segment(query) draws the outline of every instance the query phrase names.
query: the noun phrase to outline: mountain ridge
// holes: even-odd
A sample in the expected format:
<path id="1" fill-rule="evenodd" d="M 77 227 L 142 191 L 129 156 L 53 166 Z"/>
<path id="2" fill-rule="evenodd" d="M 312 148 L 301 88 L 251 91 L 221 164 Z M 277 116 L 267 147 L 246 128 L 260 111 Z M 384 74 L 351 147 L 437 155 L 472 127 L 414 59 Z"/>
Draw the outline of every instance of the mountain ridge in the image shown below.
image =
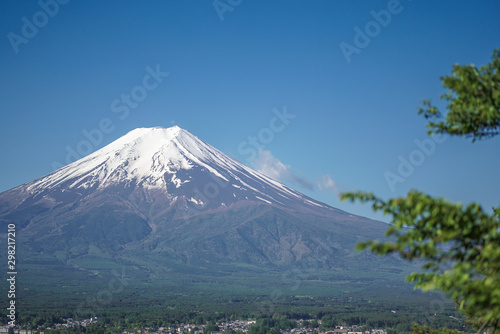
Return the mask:
<path id="1" fill-rule="evenodd" d="M 330 206 L 316 201 L 234 160 L 178 126 L 169 128 L 140 128 L 133 130 L 110 144 L 87 156 L 47 175 L 12 189 L 6 192 L 18 192 L 19 197 L 29 197 L 33 198 L 46 197 L 47 201 L 60 199 L 61 194 L 55 194 L 53 190 L 59 187 L 65 192 L 72 192 L 76 195 L 109 187 L 120 183 L 125 186 L 139 186 L 152 189 L 156 188 L 166 190 L 167 195 L 173 195 L 181 185 L 191 182 L 189 173 L 190 169 L 207 169 L 209 173 L 203 177 L 203 189 L 196 187 L 195 191 L 198 198 L 194 197 L 186 199 L 195 205 L 191 207 L 204 206 L 218 196 L 221 191 L 233 187 L 233 197 L 242 189 L 252 191 L 251 200 L 284 206 L 286 200 L 302 198 L 304 203 L 312 207 L 332 210 Z M 277 196 L 269 196 L 264 188 L 275 188 Z M 251 185 L 243 179 L 250 177 L 258 180 Z M 218 206 L 228 204 L 221 201 Z M 20 205 L 25 201 L 21 198 Z M 5 213 L 0 209 L 0 215 Z"/>
<path id="2" fill-rule="evenodd" d="M 52 173 L 0 194 L 0 223 L 17 223 L 24 246 L 31 254 L 43 254 L 57 257 L 69 263 L 99 250 L 100 255 L 117 259 L 130 259 L 129 251 L 167 267 L 171 260 L 188 265 L 198 263 L 245 263 L 253 265 L 289 266 L 299 262 L 323 248 L 336 255 L 324 260 L 324 267 L 346 266 L 357 242 L 370 238 L 383 236 L 386 224 L 348 213 L 312 199 L 242 164 L 201 140 L 187 131 L 176 126 L 169 128 L 156 127 L 135 129 L 101 149 Z"/>

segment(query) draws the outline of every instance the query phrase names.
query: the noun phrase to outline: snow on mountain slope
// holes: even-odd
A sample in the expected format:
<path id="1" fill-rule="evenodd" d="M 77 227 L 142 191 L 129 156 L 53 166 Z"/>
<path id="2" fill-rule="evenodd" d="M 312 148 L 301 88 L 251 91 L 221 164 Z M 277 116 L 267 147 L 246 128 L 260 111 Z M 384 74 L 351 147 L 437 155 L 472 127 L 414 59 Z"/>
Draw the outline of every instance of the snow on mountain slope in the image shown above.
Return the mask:
<path id="1" fill-rule="evenodd" d="M 95 248 L 106 258 L 120 258 L 127 262 L 131 255 L 140 262 L 147 258 L 149 267 L 156 268 L 159 264 L 169 269 L 168 262 L 197 264 L 238 262 L 256 265 L 289 265 L 326 250 L 333 255 L 323 261 L 328 266 L 338 268 L 357 242 L 382 235 L 386 225 L 341 211 L 306 196 L 242 164 L 179 127 L 164 128 L 156 127 L 135 129 L 103 148 L 75 162 L 45 176 L 0 194 L 0 225 L 15 223 L 23 239 L 23 248 L 35 258 L 42 254 L 64 258 L 69 261 L 95 254 Z"/>
<path id="2" fill-rule="evenodd" d="M 50 196 L 51 192 L 72 192 L 99 191 L 115 186 L 141 187 L 147 191 L 159 190 L 166 193 L 173 200 L 183 197 L 188 204 L 204 208 L 209 201 L 212 208 L 226 206 L 239 201 L 255 201 L 278 206 L 299 208 L 317 211 L 318 209 L 343 213 L 342 211 L 316 201 L 242 164 L 221 152 L 180 127 L 175 126 L 168 128 L 157 127 L 149 128 L 139 128 L 132 131 L 101 149 L 44 177 L 30 182 L 13 190 L 20 188 L 26 197 Z"/>
<path id="3" fill-rule="evenodd" d="M 186 137 L 181 140 L 191 149 L 196 148 L 196 143 L 191 142 L 197 138 L 190 136 L 178 127 L 168 129 L 158 128 L 140 128 L 134 130 L 103 148 L 35 182 L 28 187 L 29 192 L 35 193 L 42 189 L 51 189 L 69 179 L 75 180 L 69 188 L 87 188 L 95 186 L 102 188 L 110 185 L 134 180 L 146 187 L 165 187 L 164 173 L 174 174 L 178 169 L 190 169 L 197 159 L 179 142 L 180 137 Z M 195 153 L 203 153 L 197 149 Z"/>

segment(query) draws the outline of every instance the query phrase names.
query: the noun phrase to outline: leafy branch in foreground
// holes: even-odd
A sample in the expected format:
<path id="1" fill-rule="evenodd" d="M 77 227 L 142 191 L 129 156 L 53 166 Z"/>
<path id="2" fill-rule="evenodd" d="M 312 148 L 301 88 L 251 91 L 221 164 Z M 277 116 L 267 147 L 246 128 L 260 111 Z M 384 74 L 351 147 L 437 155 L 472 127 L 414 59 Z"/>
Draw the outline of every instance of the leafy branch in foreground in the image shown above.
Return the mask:
<path id="1" fill-rule="evenodd" d="M 492 214 L 486 214 L 478 204 L 463 205 L 451 203 L 442 198 L 436 199 L 417 191 L 412 191 L 404 198 L 396 198 L 385 201 L 369 193 L 348 193 L 341 195 L 344 200 L 372 202 L 373 209 L 392 216 L 393 225 L 387 230 L 386 236 L 395 237 L 394 241 L 379 242 L 371 240 L 358 245 L 359 249 L 369 248 L 372 252 L 382 255 L 397 253 L 406 260 L 420 259 L 424 261 L 423 273 L 413 273 L 407 277 L 408 281 L 416 283 L 416 287 L 426 291 L 438 289 L 448 294 L 458 303 L 460 309 L 473 319 L 498 327 L 500 318 L 500 207 Z"/>
<path id="2" fill-rule="evenodd" d="M 443 86 L 449 90 L 440 97 L 449 102 L 447 106 L 448 112 L 445 119 L 437 107 L 433 106 L 429 100 L 423 100 L 423 107 L 417 111 L 427 119 L 435 120 L 439 122 L 430 121 L 427 126 L 430 134 L 437 133 L 473 137 L 473 142 L 477 139 L 489 138 L 499 134 L 500 120 L 500 48 L 493 52 L 491 63 L 479 68 L 472 65 L 453 65 L 452 75 L 441 78 Z"/>
<path id="3" fill-rule="evenodd" d="M 416 190 L 412 190 L 406 196 L 385 201 L 370 193 L 347 193 L 340 196 L 343 200 L 371 202 L 374 210 L 392 216 L 392 225 L 385 234 L 394 241 L 368 241 L 358 245 L 359 250 L 369 248 L 372 252 L 382 255 L 397 253 L 404 259 L 411 261 L 418 258 L 424 262 L 423 272 L 410 274 L 406 279 L 416 284 L 416 288 L 424 290 L 440 290 L 455 300 L 459 309 L 468 316 L 472 324 L 479 329 L 478 334 L 485 330 L 489 333 L 500 333 L 500 208 L 493 208 L 493 214 L 486 213 L 479 204 L 474 203 L 466 206 L 449 202 L 442 198 L 434 198 Z M 448 112 L 444 118 L 440 111 L 428 101 L 424 101 L 424 108 L 419 108 L 419 113 L 432 120 L 442 119 L 428 124 L 430 134 L 437 133 L 472 137 L 473 140 L 493 137 L 500 133 L 500 50 L 494 50 L 492 62 L 478 69 L 472 65 L 454 65 L 452 75 L 441 79 L 448 92 L 440 96 L 449 102 L 447 106 Z"/>

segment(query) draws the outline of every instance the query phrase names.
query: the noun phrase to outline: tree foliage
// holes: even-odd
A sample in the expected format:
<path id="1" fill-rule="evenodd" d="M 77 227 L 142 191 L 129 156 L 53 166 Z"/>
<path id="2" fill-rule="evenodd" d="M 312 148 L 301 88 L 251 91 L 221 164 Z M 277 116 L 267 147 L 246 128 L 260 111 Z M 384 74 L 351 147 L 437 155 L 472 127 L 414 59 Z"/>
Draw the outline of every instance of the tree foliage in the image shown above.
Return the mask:
<path id="1" fill-rule="evenodd" d="M 248 334 L 279 334 L 281 330 L 289 330 L 296 327 L 296 323 L 295 322 L 284 317 L 278 318 L 261 318 L 254 324 L 249 327 Z"/>
<path id="2" fill-rule="evenodd" d="M 472 137 L 473 141 L 477 139 L 489 138 L 499 134 L 500 120 L 500 48 L 493 52 L 491 63 L 479 68 L 472 65 L 453 65 L 452 75 L 441 78 L 443 86 L 449 90 L 440 97 L 448 102 L 446 119 L 442 114 L 429 100 L 424 100 L 423 107 L 419 109 L 419 114 L 423 114 L 427 119 L 431 120 L 428 124 L 429 134 L 436 133 L 446 133 L 446 134 Z"/>
<path id="3" fill-rule="evenodd" d="M 467 205 L 452 203 L 442 198 L 434 198 L 419 191 L 411 190 L 406 196 L 385 201 L 371 193 L 360 192 L 342 194 L 344 200 L 371 202 L 374 210 L 392 216 L 392 225 L 386 232 L 391 241 L 380 242 L 371 240 L 358 245 L 359 249 L 369 248 L 372 252 L 382 255 L 397 253 L 404 259 L 411 261 L 417 259 L 423 260 L 423 272 L 410 274 L 406 280 L 416 283 L 416 287 L 425 290 L 439 290 L 444 292 L 455 300 L 459 309 L 464 312 L 475 326 L 481 330 L 488 330 L 492 333 L 500 333 L 500 208 L 494 208 L 491 214 L 484 211 L 480 205 L 475 203 Z M 492 63 L 478 69 L 471 65 L 455 65 L 451 76 L 442 78 L 444 87 L 450 90 L 441 97 L 448 101 L 448 112 L 445 119 L 438 109 L 426 101 L 418 112 L 431 119 L 442 119 L 437 123 L 431 121 L 428 125 L 431 133 L 443 133 L 473 137 L 472 141 L 499 135 L 500 119 L 500 50 L 494 50 Z"/>
<path id="4" fill-rule="evenodd" d="M 440 330 L 430 328 L 426 326 L 420 326 L 416 324 L 413 324 L 410 334 L 457 334 L 462 333 L 456 330 L 446 329 L 448 328 L 438 329 Z"/>

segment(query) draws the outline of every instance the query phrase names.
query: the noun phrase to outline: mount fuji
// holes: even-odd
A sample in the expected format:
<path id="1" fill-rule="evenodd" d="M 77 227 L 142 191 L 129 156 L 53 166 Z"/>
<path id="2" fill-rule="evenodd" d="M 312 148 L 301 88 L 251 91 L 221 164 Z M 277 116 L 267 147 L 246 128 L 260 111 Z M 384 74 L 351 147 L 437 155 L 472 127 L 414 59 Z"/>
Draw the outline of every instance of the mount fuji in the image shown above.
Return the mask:
<path id="1" fill-rule="evenodd" d="M 170 128 L 137 128 L 101 149 L 50 174 L 0 194 L 0 222 L 3 226 L 15 222 L 19 240 L 27 258 L 35 264 L 44 259 L 59 266 L 91 272 L 98 275 L 103 261 L 128 266 L 142 265 L 144 275 L 153 276 L 187 266 L 198 268 L 211 264 L 276 268 L 286 268 L 309 260 L 312 256 L 322 267 L 348 271 L 351 265 L 373 265 L 373 258 L 354 251 L 356 243 L 366 238 L 381 238 L 388 225 L 348 213 L 312 199 L 242 164 L 201 140 L 186 130 L 175 126 Z"/>

